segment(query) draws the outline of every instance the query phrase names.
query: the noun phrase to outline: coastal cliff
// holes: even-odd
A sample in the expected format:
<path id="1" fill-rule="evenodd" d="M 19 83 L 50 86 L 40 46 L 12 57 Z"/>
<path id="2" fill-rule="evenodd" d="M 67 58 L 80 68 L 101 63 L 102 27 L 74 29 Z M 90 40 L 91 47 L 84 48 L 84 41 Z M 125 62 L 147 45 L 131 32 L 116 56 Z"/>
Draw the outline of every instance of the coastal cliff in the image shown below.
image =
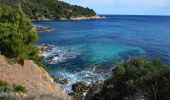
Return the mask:
<path id="1" fill-rule="evenodd" d="M 67 3 L 63 1 L 55 0 L 0 0 L 0 5 L 6 5 L 10 6 L 15 7 L 19 5 L 21 5 L 21 7 L 26 15 L 31 19 L 34 20 L 58 20 L 63 19 L 61 20 L 67 19 L 74 18 L 72 17 L 87 16 L 96 16 L 96 12 L 94 10 L 87 7 L 77 6 L 79 5 L 74 5 Z"/>
<path id="2" fill-rule="evenodd" d="M 38 35 L 33 28 L 31 21 L 29 20 L 22 10 L 21 7 L 12 7 L 6 6 L 2 5 L 4 6 L 0 6 L 0 14 L 1 12 L 0 21 L 0 74 L 0 100 L 68 100 L 71 98 L 58 86 L 60 85 L 55 84 L 48 74 L 43 68 L 42 58 L 39 54 L 38 50 L 36 46 L 36 42 L 38 38 Z"/>
<path id="3" fill-rule="evenodd" d="M 51 97 L 61 100 L 70 100 L 70 97 L 55 83 L 54 83 L 52 79 L 45 70 L 37 65 L 32 61 L 30 60 L 26 60 L 24 61 L 24 65 L 16 64 L 9 64 L 4 56 L 0 55 L 0 80 L 6 81 L 7 82 L 11 84 L 19 84 L 26 87 L 26 92 L 23 96 L 23 98 L 29 99 L 32 98 L 31 100 L 35 100 L 40 96 L 45 96 L 45 95 L 49 97 L 48 98 L 53 98 Z"/>

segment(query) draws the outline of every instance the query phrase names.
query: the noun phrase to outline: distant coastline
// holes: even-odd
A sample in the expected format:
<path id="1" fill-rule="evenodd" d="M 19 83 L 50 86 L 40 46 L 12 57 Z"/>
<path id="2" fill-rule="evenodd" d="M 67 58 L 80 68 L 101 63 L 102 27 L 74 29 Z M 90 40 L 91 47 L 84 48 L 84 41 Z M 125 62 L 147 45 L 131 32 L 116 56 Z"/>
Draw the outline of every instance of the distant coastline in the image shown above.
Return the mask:
<path id="1" fill-rule="evenodd" d="M 88 17 L 84 16 L 78 17 L 73 17 L 69 19 L 71 20 L 85 20 L 98 19 L 103 19 L 107 17 L 97 15 L 96 16 L 92 16 Z"/>
<path id="2" fill-rule="evenodd" d="M 103 16 L 96 15 L 94 16 L 86 16 L 74 17 L 68 18 L 70 19 L 66 18 L 54 19 L 48 19 L 44 17 L 43 19 L 42 17 L 37 19 L 32 19 L 32 21 L 52 21 L 57 20 L 61 21 L 68 20 L 95 20 L 104 19 L 107 17 Z"/>

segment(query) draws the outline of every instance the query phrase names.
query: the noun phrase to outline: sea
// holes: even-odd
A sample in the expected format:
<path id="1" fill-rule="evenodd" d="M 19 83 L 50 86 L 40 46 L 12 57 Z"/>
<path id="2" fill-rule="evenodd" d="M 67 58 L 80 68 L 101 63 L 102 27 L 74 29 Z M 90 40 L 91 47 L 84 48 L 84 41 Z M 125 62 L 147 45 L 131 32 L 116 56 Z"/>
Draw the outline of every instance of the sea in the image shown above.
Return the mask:
<path id="1" fill-rule="evenodd" d="M 105 19 L 95 20 L 65 21 L 34 21 L 33 24 L 43 26 L 51 27 L 54 29 L 51 31 L 43 32 L 39 32 L 39 36 L 38 45 L 45 44 L 49 44 L 54 46 L 53 50 L 44 52 L 41 54 L 45 57 L 44 62 L 47 66 L 49 73 L 52 77 L 57 77 L 63 79 L 67 79 L 68 83 L 60 86 L 67 92 L 72 92 L 72 85 L 78 82 L 84 81 L 88 84 L 97 82 L 101 82 L 107 79 L 111 75 L 111 71 L 114 67 L 115 63 L 121 60 L 125 60 L 131 57 L 140 55 L 144 55 L 152 59 L 155 56 L 160 56 L 167 63 L 170 59 L 170 16 L 148 16 L 140 15 L 142 16 L 136 15 L 101 15 L 106 17 Z M 51 59 L 47 58 L 51 57 Z"/>

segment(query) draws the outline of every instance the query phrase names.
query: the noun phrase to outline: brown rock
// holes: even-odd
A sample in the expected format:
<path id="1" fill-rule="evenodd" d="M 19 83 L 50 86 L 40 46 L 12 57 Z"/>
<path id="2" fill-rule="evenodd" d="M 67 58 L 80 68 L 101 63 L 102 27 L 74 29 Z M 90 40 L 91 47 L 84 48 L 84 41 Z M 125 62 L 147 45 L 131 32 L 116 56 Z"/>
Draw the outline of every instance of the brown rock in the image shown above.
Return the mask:
<path id="1" fill-rule="evenodd" d="M 79 92 L 83 92 L 88 90 L 88 86 L 87 86 L 82 82 L 80 82 L 72 85 L 72 89 L 73 91 L 78 93 Z"/>

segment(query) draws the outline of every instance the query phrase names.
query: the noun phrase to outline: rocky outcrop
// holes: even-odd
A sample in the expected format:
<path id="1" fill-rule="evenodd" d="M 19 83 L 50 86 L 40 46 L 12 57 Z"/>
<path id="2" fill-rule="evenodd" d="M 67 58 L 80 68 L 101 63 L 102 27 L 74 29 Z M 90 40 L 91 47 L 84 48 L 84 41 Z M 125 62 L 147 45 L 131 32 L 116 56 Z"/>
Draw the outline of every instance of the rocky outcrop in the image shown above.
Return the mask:
<path id="1" fill-rule="evenodd" d="M 40 53 L 45 52 L 51 51 L 54 47 L 53 45 L 47 44 L 43 44 L 39 46 L 38 47 Z"/>
<path id="2" fill-rule="evenodd" d="M 100 92 L 101 92 L 103 85 L 103 83 L 99 82 L 98 82 L 91 84 L 91 85 L 84 98 L 84 100 L 96 100 L 96 94 Z"/>
<path id="3" fill-rule="evenodd" d="M 57 77 L 53 77 L 53 78 L 55 82 L 60 84 L 63 85 L 68 84 L 68 80 L 66 79 L 59 78 Z"/>
<path id="4" fill-rule="evenodd" d="M 30 100 L 37 100 L 36 98 L 40 97 L 49 98 L 57 98 L 55 99 L 49 99 L 52 100 L 70 100 L 70 97 L 57 85 L 44 69 L 35 64 L 33 61 L 29 60 L 24 61 L 24 65 L 22 66 L 18 64 L 10 64 L 6 61 L 5 57 L 4 57 L 0 55 L 0 80 L 3 80 L 7 82 L 13 84 L 11 83 L 19 84 L 25 86 L 27 91 L 25 97 L 26 98 L 27 98 Z"/>
<path id="5" fill-rule="evenodd" d="M 97 16 L 86 16 L 74 17 L 70 18 L 70 20 L 89 20 L 98 19 L 102 19 L 106 18 L 101 16 L 95 15 Z"/>
<path id="6" fill-rule="evenodd" d="M 73 92 L 69 94 L 73 97 L 74 100 L 83 100 L 85 96 L 87 91 L 88 91 L 89 87 L 83 82 L 79 82 L 77 83 L 72 85 L 72 88 Z"/>
<path id="7" fill-rule="evenodd" d="M 95 95 L 100 92 L 101 92 L 103 85 L 103 83 L 99 82 L 94 83 L 89 85 L 87 85 L 83 82 L 79 82 L 77 83 L 72 85 L 72 88 L 73 92 L 69 94 L 73 97 L 74 100 L 95 100 Z"/>
<path id="8" fill-rule="evenodd" d="M 54 29 L 50 27 L 40 26 L 35 25 L 34 28 L 35 31 L 39 32 L 43 32 L 52 31 Z"/>
<path id="9" fill-rule="evenodd" d="M 83 92 L 88 90 L 88 86 L 86 86 L 86 84 L 82 82 L 78 82 L 80 83 L 73 84 L 72 89 L 73 91 L 79 93 L 79 92 Z"/>

